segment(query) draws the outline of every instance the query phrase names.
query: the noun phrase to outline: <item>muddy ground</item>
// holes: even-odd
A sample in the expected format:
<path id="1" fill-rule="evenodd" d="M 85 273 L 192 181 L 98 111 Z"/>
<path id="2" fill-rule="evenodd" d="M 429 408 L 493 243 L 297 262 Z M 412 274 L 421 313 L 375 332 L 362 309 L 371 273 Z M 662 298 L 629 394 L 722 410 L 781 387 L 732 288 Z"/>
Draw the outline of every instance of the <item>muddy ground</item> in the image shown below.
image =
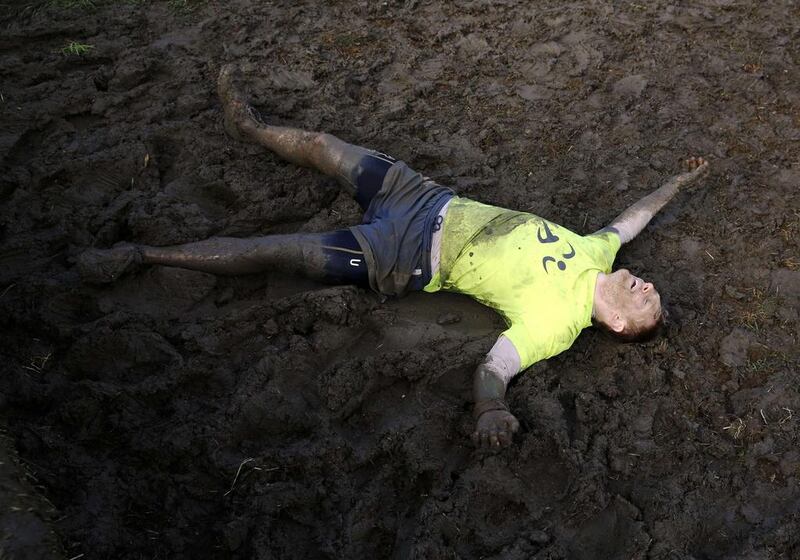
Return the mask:
<path id="1" fill-rule="evenodd" d="M 68 558 L 293 558 L 800 559 L 800 497 L 798 303 L 800 296 L 800 9 L 795 2 L 536 2 L 514 1 L 426 2 L 94 1 L 94 7 L 58 0 L 5 5 L 0 28 L 1 117 L 0 236 L 0 415 L 22 463 L 17 477 L 39 493 L 36 504 L 14 510 L 3 499 L 2 546 L 38 557 L 36 538 L 51 546 L 40 519 L 47 519 Z M 676 170 L 685 155 L 707 155 L 715 168 L 706 188 L 676 198 L 643 235 L 621 251 L 618 262 L 659 286 L 672 317 L 664 338 L 642 346 L 618 345 L 589 329 L 567 353 L 532 368 L 512 383 L 508 401 L 523 425 L 513 448 L 493 455 L 476 452 L 470 445 L 470 373 L 504 326 L 495 314 L 460 296 L 419 294 L 386 303 L 362 289 L 321 285 L 275 273 L 234 279 L 153 266 L 105 288 L 81 284 L 73 264 L 79 251 L 124 240 L 163 245 L 221 235 L 340 229 L 359 220 L 358 207 L 329 180 L 225 137 L 212 80 L 224 62 L 238 62 L 248 75 L 256 104 L 271 121 L 328 131 L 403 159 L 466 196 L 543 215 L 577 231 L 593 232 Z M 64 51 L 71 41 L 91 48 Z"/>

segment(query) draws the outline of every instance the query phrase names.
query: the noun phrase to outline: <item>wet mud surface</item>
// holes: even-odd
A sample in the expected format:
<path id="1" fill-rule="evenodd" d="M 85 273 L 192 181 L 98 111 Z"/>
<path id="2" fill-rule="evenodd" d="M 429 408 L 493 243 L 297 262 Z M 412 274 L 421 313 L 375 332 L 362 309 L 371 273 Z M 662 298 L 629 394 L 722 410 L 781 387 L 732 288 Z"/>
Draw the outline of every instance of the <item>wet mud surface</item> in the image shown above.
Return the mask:
<path id="1" fill-rule="evenodd" d="M 182 9 L 179 2 L 96 2 L 96 8 L 6 7 L 0 35 L 1 114 L 0 233 L 0 412 L 29 485 L 53 505 L 2 525 L 19 544 L 49 520 L 67 558 L 601 558 L 788 559 L 800 556 L 800 477 L 798 356 L 800 125 L 800 9 L 792 2 L 599 3 L 569 2 L 263 2 L 235 0 Z M 513 448 L 493 455 L 471 449 L 470 380 L 473 369 L 503 327 L 499 316 L 460 296 L 419 294 L 385 303 L 362 289 L 321 285 L 273 273 L 232 279 L 161 267 L 145 268 L 106 288 L 81 284 L 73 260 L 86 246 L 107 247 L 121 240 L 163 245 L 207 237 L 337 229 L 360 220 L 357 206 L 329 180 L 225 137 L 212 80 L 224 62 L 238 62 L 248 76 L 257 107 L 273 122 L 327 131 L 400 157 L 465 196 L 542 215 L 577 231 L 595 231 L 673 172 L 688 154 L 706 155 L 714 167 L 706 189 L 679 196 L 637 240 L 622 250 L 617 261 L 658 286 L 672 316 L 665 337 L 648 345 L 620 346 L 587 329 L 571 350 L 520 375 L 510 387 L 509 404 L 523 425 Z M 71 40 L 93 46 L 81 55 L 61 52 Z"/>

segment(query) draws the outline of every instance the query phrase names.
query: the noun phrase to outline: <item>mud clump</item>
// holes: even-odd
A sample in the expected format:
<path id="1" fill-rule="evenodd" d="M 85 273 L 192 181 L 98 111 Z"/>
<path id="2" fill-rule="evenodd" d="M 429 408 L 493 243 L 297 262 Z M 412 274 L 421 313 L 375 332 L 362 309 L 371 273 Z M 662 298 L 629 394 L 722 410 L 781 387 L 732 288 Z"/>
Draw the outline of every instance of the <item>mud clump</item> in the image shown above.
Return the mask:
<path id="1" fill-rule="evenodd" d="M 8 430 L 0 454 L 19 456 L 11 470 L 0 470 L 0 507 L 7 508 L 12 494 L 30 494 L 20 510 L 0 511 L 0 557 L 33 539 L 43 555 L 125 558 L 699 558 L 712 559 L 794 558 L 800 549 L 798 426 L 798 205 L 799 69 L 790 59 L 800 14 L 792 3 L 764 3 L 758 9 L 720 2 L 638 4 L 429 2 L 271 4 L 241 0 L 230 2 L 100 2 L 11 7 L 0 17 L 2 90 L 0 144 L 0 415 Z M 512 448 L 492 456 L 472 450 L 469 396 L 473 369 L 504 327 L 500 319 L 477 304 L 452 294 L 418 294 L 387 303 L 358 288 L 325 286 L 277 274 L 232 278 L 147 266 L 104 286 L 81 282 L 75 259 L 86 247 L 107 248 L 122 241 L 169 245 L 213 236 L 336 230 L 359 221 L 358 207 L 332 181 L 226 137 L 213 81 L 220 66 L 230 61 L 242 66 L 259 111 L 274 122 L 329 132 L 394 155 L 464 196 L 541 215 L 578 232 L 596 231 L 695 153 L 712 159 L 715 171 L 705 189 L 681 195 L 619 257 L 617 263 L 656 283 L 672 317 L 664 338 L 644 346 L 618 346 L 589 329 L 571 350 L 520 375 L 510 386 L 509 405 L 523 425 Z M 92 46 L 81 54 L 61 50 L 70 40 Z"/>

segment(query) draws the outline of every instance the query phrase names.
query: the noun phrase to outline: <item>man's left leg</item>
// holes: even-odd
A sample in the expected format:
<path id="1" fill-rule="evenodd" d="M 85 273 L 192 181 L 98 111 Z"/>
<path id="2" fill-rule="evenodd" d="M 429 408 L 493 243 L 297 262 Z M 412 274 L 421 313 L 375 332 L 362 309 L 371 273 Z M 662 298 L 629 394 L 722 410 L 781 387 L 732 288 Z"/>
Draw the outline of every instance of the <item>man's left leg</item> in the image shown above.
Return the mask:
<path id="1" fill-rule="evenodd" d="M 380 188 L 387 171 L 396 162 L 394 158 L 379 152 L 343 141 L 332 134 L 276 125 L 265 122 L 259 113 L 247 100 L 247 96 L 234 83 L 239 79 L 239 71 L 235 65 L 229 64 L 221 68 L 217 82 L 217 91 L 223 105 L 225 129 L 232 137 L 260 145 L 286 160 L 301 166 L 312 168 L 334 178 L 350 191 L 365 211 L 372 198 Z"/>
<path id="2" fill-rule="evenodd" d="M 105 250 L 89 249 L 78 258 L 78 270 L 86 281 L 98 283 L 111 282 L 138 264 L 156 264 L 175 266 L 225 275 L 244 274 L 279 268 L 288 272 L 297 272 L 326 282 L 368 285 L 367 267 L 361 248 L 349 229 L 327 234 L 286 235 L 261 237 L 249 239 L 217 238 L 170 247 L 151 247 L 126 244 Z M 266 124 L 234 84 L 236 68 L 230 64 L 221 70 L 218 81 L 218 92 L 223 103 L 226 130 L 235 137 L 257 143 L 285 158 L 298 164 L 314 168 L 336 178 L 349 189 L 365 211 L 381 187 L 386 173 L 397 160 L 385 154 L 347 143 L 329 134 Z"/>
<path id="3" fill-rule="evenodd" d="M 126 244 L 105 250 L 92 249 L 85 252 L 78 258 L 78 270 L 86 281 L 97 283 L 106 283 L 114 281 L 126 272 L 140 264 L 151 264 L 178 267 L 221 275 L 237 275 L 257 273 L 275 270 L 303 275 L 310 278 L 333 284 L 352 284 L 368 286 L 368 272 L 363 253 L 354 236 L 348 229 L 334 232 L 318 234 L 291 234 L 244 238 L 218 237 L 196 242 L 166 247 Z"/>

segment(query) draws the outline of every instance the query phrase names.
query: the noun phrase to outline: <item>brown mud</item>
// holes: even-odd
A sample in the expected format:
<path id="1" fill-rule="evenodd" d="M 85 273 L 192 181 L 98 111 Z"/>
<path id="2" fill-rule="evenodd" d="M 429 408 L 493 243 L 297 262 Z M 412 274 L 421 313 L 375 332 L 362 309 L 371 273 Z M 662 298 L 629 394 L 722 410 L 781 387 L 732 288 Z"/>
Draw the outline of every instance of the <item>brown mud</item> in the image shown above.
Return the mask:
<path id="1" fill-rule="evenodd" d="M 30 506 L 42 515 L 14 517 L 2 497 L 4 542 L 28 542 L 46 516 L 68 558 L 521 558 L 787 559 L 800 557 L 798 318 L 800 213 L 800 9 L 795 2 L 434 2 L 202 2 L 97 2 L 93 8 L 6 4 L 1 25 L 0 178 L 0 413 L 24 467 L 26 484 L 55 507 Z M 207 237 L 337 229 L 359 220 L 358 207 L 329 180 L 225 137 L 213 79 L 224 62 L 238 62 L 248 76 L 258 109 L 273 122 L 327 131 L 400 157 L 465 196 L 542 215 L 577 231 L 594 231 L 677 169 L 682 158 L 700 153 L 713 161 L 707 188 L 679 196 L 639 238 L 621 251 L 618 262 L 659 286 L 673 319 L 663 339 L 646 345 L 621 347 L 589 329 L 568 352 L 524 373 L 510 387 L 509 404 L 523 425 L 513 448 L 496 454 L 477 453 L 470 445 L 470 373 L 503 327 L 499 317 L 460 296 L 420 294 L 387 303 L 356 287 L 329 287 L 276 274 L 229 278 L 152 266 L 103 288 L 80 283 L 73 261 L 81 249 L 127 241 L 163 245 Z M 61 52 L 70 40 L 93 46 L 84 55 Z"/>

